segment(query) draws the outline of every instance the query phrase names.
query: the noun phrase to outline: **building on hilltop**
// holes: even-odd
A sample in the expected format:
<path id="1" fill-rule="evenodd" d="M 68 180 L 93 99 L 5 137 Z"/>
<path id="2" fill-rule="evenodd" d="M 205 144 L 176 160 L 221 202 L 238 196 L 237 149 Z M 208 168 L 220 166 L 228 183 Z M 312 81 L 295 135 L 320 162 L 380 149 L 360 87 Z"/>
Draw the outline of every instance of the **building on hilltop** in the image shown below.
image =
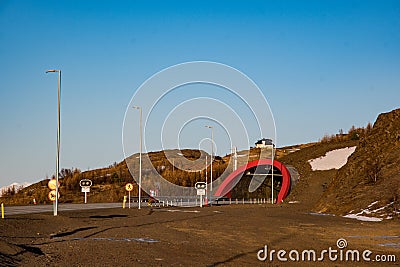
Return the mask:
<path id="1" fill-rule="evenodd" d="M 274 148 L 274 145 L 271 139 L 264 138 L 259 140 L 255 143 L 256 148 Z"/>

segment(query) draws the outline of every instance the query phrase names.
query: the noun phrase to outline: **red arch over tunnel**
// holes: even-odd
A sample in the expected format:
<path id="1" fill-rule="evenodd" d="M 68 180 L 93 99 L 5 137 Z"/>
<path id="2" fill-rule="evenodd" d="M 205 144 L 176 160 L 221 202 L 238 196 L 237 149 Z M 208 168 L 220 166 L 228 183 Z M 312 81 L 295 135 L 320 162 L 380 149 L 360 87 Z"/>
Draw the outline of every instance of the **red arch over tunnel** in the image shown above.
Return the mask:
<path id="1" fill-rule="evenodd" d="M 220 197 L 224 196 L 230 192 L 233 187 L 232 184 L 238 176 L 243 174 L 247 170 L 254 167 L 261 165 L 272 165 L 272 159 L 262 159 L 260 160 L 256 160 L 248 163 L 240 167 L 235 171 L 230 174 L 222 183 L 215 192 L 214 196 Z M 285 165 L 275 159 L 273 162 L 273 166 L 279 169 L 282 174 L 282 184 L 281 189 L 278 194 L 277 203 L 282 202 L 289 192 L 290 186 L 290 174 L 288 170 Z"/>

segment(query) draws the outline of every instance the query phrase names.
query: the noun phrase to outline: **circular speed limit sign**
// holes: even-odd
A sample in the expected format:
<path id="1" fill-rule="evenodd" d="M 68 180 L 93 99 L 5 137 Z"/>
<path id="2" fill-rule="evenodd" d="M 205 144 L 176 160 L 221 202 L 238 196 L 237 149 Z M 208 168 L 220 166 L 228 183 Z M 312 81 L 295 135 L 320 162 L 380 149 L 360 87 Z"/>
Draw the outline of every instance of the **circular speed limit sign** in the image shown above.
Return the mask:
<path id="1" fill-rule="evenodd" d="M 133 190 L 133 184 L 131 183 L 127 183 L 125 187 L 126 191 L 130 192 L 131 191 Z"/>
<path id="2" fill-rule="evenodd" d="M 55 201 L 56 199 L 56 192 L 55 190 L 51 190 L 48 195 L 49 200 L 51 201 Z M 58 198 L 60 198 L 60 193 L 58 193 Z"/>

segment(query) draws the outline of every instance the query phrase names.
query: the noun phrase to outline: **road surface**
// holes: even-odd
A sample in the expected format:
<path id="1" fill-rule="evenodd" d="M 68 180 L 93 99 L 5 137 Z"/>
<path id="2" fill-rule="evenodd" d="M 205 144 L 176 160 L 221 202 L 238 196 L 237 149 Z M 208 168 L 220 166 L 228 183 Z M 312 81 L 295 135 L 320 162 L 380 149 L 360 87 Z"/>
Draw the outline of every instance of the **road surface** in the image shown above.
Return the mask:
<path id="1" fill-rule="evenodd" d="M 12 215 L 23 214 L 36 213 L 53 212 L 53 205 L 30 205 L 28 206 L 5 206 L 5 217 Z M 59 204 L 58 211 L 60 212 L 72 210 L 98 209 L 122 207 L 122 203 L 94 203 L 90 204 Z"/>
<path id="2" fill-rule="evenodd" d="M 49 212 L 53 212 L 53 205 L 29 205 L 27 206 L 5 206 L 5 217 L 12 215 L 23 214 L 40 213 Z M 122 208 L 122 203 L 90 203 L 86 204 L 80 203 L 82 204 L 59 204 L 58 212 L 74 210 L 87 210 L 94 209 L 117 208 Z M 161 207 L 161 206 L 188 207 L 192 207 L 199 206 L 199 202 L 191 200 L 184 200 L 177 198 L 177 199 L 161 201 L 156 203 L 153 203 L 152 206 Z M 252 199 L 248 200 L 240 199 L 225 200 L 215 201 L 216 205 L 238 204 L 263 204 L 271 202 L 270 200 L 262 199 Z M 131 200 L 130 208 L 137 208 L 139 203 Z M 148 202 L 142 202 L 141 207 L 144 208 L 149 207 Z M 127 202 L 125 206 L 127 209 L 129 205 Z"/>

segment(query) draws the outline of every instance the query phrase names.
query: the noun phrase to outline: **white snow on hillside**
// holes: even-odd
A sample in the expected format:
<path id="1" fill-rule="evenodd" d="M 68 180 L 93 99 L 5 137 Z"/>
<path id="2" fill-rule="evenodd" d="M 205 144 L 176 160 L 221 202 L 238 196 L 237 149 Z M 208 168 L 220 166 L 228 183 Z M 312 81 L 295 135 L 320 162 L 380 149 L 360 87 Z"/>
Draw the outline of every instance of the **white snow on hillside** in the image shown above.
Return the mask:
<path id="1" fill-rule="evenodd" d="M 347 163 L 347 160 L 350 155 L 355 151 L 356 147 L 357 146 L 352 146 L 354 147 L 348 147 L 340 149 L 333 150 L 328 152 L 323 156 L 315 159 L 312 159 L 308 161 L 313 171 L 320 170 L 340 169 L 343 166 Z"/>
<path id="2" fill-rule="evenodd" d="M 355 219 L 363 221 L 373 221 L 377 222 L 381 221 L 385 219 L 391 219 L 394 217 L 392 216 L 397 216 L 400 212 L 391 210 L 392 205 L 393 206 L 394 202 L 391 202 L 382 206 L 379 201 L 374 201 L 366 208 L 361 210 L 360 212 L 355 213 L 353 209 L 350 213 L 344 216 L 343 217 Z"/>
<path id="3" fill-rule="evenodd" d="M 359 215 L 353 214 L 349 214 L 342 217 L 348 218 L 355 219 L 362 221 L 377 222 L 379 222 L 383 220 L 382 218 L 370 217 Z"/>
<path id="4" fill-rule="evenodd" d="M 22 189 L 31 185 L 32 183 L 25 182 L 23 183 L 13 183 L 7 186 L 5 186 L 1 188 L 0 189 L 0 196 L 2 196 L 2 193 L 6 191 L 10 188 L 10 190 L 13 186 L 14 187 L 16 192 Z"/>

